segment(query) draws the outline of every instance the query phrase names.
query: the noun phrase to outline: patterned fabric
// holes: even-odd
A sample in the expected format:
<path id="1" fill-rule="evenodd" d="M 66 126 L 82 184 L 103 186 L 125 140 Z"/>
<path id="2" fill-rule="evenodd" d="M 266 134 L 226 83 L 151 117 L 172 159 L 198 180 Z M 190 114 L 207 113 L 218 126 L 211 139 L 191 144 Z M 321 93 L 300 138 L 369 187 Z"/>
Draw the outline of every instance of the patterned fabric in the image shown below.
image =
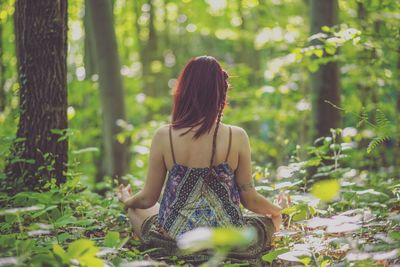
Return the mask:
<path id="1" fill-rule="evenodd" d="M 232 225 L 237 227 L 250 226 L 255 228 L 257 232 L 257 240 L 247 248 L 235 249 L 229 253 L 227 260 L 232 263 L 237 263 L 245 260 L 253 266 L 262 266 L 261 256 L 270 249 L 272 236 L 275 230 L 271 219 L 264 216 L 243 216 L 240 207 L 240 197 L 238 188 L 235 181 L 235 174 L 227 161 L 231 145 L 232 133 L 229 127 L 229 143 L 225 161 L 219 165 L 208 168 L 192 168 L 176 163 L 170 126 L 169 132 L 171 151 L 174 164 L 169 172 L 158 214 L 148 218 L 142 223 L 141 238 L 145 249 L 154 248 L 161 248 L 157 250 L 151 250 L 150 255 L 155 259 L 169 261 L 171 256 L 176 256 L 187 263 L 197 265 L 207 261 L 214 252 L 207 250 L 188 255 L 182 255 L 176 245 L 176 238 L 181 234 L 200 226 L 213 227 Z M 214 161 L 212 154 L 210 164 Z"/>
<path id="2" fill-rule="evenodd" d="M 162 233 L 162 231 L 158 226 L 158 214 L 151 216 L 144 221 L 141 230 L 141 239 L 142 237 L 141 251 L 149 250 L 148 254 L 151 258 L 171 264 L 175 264 L 177 259 L 180 260 L 184 260 L 190 266 L 198 266 L 210 259 L 215 252 L 211 250 L 205 250 L 190 254 L 183 254 L 178 248 L 174 239 L 171 238 Z M 253 214 L 253 215 L 243 215 L 244 225 L 255 228 L 257 232 L 257 240 L 246 248 L 238 249 L 233 249 L 224 260 L 224 263 L 236 263 L 241 264 L 245 261 L 251 266 L 264 266 L 263 262 L 261 258 L 271 247 L 272 238 L 275 228 L 270 218 L 263 216 L 259 216 Z"/>
<path id="3" fill-rule="evenodd" d="M 160 206 L 158 221 L 161 227 L 167 232 L 170 237 L 175 238 L 181 234 L 188 231 L 201 226 L 214 227 L 232 225 L 240 227 L 243 226 L 243 217 L 239 207 L 240 203 L 240 198 L 238 189 L 236 185 L 234 173 L 227 162 L 225 162 L 211 168 L 215 175 L 208 176 L 209 168 L 190 168 L 179 164 L 175 164 L 169 173 L 162 200 Z"/>

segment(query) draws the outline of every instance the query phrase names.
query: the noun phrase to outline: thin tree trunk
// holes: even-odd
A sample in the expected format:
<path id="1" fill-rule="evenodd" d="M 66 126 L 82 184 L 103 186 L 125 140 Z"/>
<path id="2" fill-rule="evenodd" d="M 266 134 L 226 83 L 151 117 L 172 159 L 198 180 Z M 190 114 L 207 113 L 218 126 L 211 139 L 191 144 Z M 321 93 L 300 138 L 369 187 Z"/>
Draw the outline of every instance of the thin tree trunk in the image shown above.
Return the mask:
<path id="1" fill-rule="evenodd" d="M 139 19 L 141 15 L 141 6 L 140 8 L 141 2 L 138 0 L 137 1 L 133 1 L 133 6 L 135 17 L 134 22 L 135 34 L 137 42 L 138 49 L 140 62 L 141 62 L 142 78 L 144 85 L 143 83 L 143 88 L 147 88 L 146 85 L 145 79 L 147 75 L 148 69 L 146 56 L 145 45 L 142 41 L 140 35 L 141 37 L 141 27 L 139 23 Z"/>
<path id="2" fill-rule="evenodd" d="M 164 34 L 164 39 L 165 47 L 168 49 L 170 49 L 170 24 L 168 18 L 168 11 L 167 6 L 169 2 L 169 0 L 164 0 L 163 2 L 164 20 L 163 19 L 165 27 Z"/>
<path id="3" fill-rule="evenodd" d="M 4 51 L 3 40 L 3 33 L 2 35 L 3 30 L 2 27 L 3 27 L 1 23 L 0 25 L 0 112 L 4 111 L 5 110 L 6 102 L 6 97 L 4 85 L 5 83 L 5 69 L 3 56 L 4 54 L 3 49 Z"/>
<path id="4" fill-rule="evenodd" d="M 154 8 L 153 0 L 148 0 L 147 3 L 149 6 L 149 17 L 148 32 L 149 32 L 146 44 L 143 48 L 144 49 L 143 54 L 144 56 L 142 60 L 143 70 L 143 77 L 145 92 L 147 94 L 150 96 L 156 96 L 157 92 L 155 82 L 155 76 L 151 70 L 151 65 L 152 61 L 156 58 L 157 54 L 157 34 L 154 23 L 155 17 L 154 11 L 155 7 Z"/>
<path id="5" fill-rule="evenodd" d="M 151 62 L 157 58 L 158 38 L 157 32 L 155 26 L 155 7 L 152 0 L 147 0 L 147 4 L 149 7 L 149 13 L 148 34 L 147 39 L 144 43 L 140 37 L 141 31 L 141 27 L 138 22 L 139 17 L 140 17 L 142 12 L 140 7 L 141 1 L 134 1 L 135 23 L 135 27 L 138 45 L 139 47 L 139 53 L 142 66 L 142 77 L 143 83 L 144 93 L 150 96 L 157 96 L 158 94 L 156 84 L 156 79 L 155 75 L 151 72 Z"/>
<path id="6" fill-rule="evenodd" d="M 328 62 L 328 63 L 321 65 L 317 71 L 311 75 L 311 86 L 314 97 L 313 105 L 315 120 L 315 137 L 326 136 L 330 136 L 330 128 L 337 128 L 341 126 L 341 112 L 324 101 L 329 101 L 336 105 L 340 105 L 340 91 L 339 70 L 337 62 Z M 326 0 L 322 1 L 318 0 L 311 0 L 311 35 L 320 32 L 322 26 L 332 26 L 338 23 L 338 0 Z M 319 42 L 314 40 L 313 45 Z"/>
<path id="7" fill-rule="evenodd" d="M 117 136 L 122 130 L 118 123 L 120 121 L 126 121 L 122 78 L 120 74 L 120 63 L 117 50 L 117 43 L 113 23 L 111 2 L 108 0 L 88 0 L 88 6 L 91 16 L 91 27 L 93 31 L 93 36 L 96 59 L 99 75 L 99 84 L 101 96 L 103 119 L 104 155 L 104 165 L 106 174 L 119 179 L 128 171 L 128 141 L 124 140 L 121 144 L 117 139 Z"/>
<path id="8" fill-rule="evenodd" d="M 249 76 L 249 80 L 251 84 L 261 85 L 264 79 L 261 79 L 262 75 L 260 75 L 260 57 L 261 59 L 260 51 L 254 48 L 253 41 L 248 38 L 240 38 L 239 41 L 238 51 L 237 52 L 238 56 L 237 58 L 238 62 L 243 63 L 248 66 L 252 69 L 252 71 Z M 247 23 L 247 21 L 243 11 L 243 0 L 237 0 L 236 4 L 237 6 L 237 11 L 239 16 L 242 21 L 240 27 L 241 32 L 246 36 L 245 33 L 251 31 L 257 32 L 259 26 L 255 26 L 255 28 L 250 29 Z M 256 18 L 261 17 L 259 13 L 255 13 Z M 260 3 L 261 6 L 264 3 Z"/>
<path id="9" fill-rule="evenodd" d="M 45 182 L 55 178 L 59 184 L 66 180 L 68 142 L 65 134 L 68 127 L 67 118 L 67 90 L 66 67 L 67 43 L 67 1 L 57 0 L 16 0 L 15 5 L 15 28 L 17 61 L 18 67 L 20 107 L 20 118 L 17 133 L 17 138 L 11 148 L 11 154 L 7 161 L 6 171 L 8 187 L 7 191 L 16 192 L 28 188 L 32 190 L 38 189 Z"/>
<path id="10" fill-rule="evenodd" d="M 398 55 L 397 62 L 397 92 L 395 120 L 396 126 L 396 136 L 394 136 L 395 140 L 394 145 L 394 165 L 396 169 L 395 171 L 397 175 L 398 178 L 400 174 L 400 45 L 397 49 L 397 57 Z"/>
<path id="11" fill-rule="evenodd" d="M 91 17 L 90 10 L 88 7 L 88 0 L 85 0 L 85 5 L 84 26 L 85 33 L 84 40 L 84 59 L 85 71 L 86 79 L 90 79 L 93 75 L 97 73 L 95 58 L 94 52 L 93 35 L 90 20 L 91 22 Z"/>

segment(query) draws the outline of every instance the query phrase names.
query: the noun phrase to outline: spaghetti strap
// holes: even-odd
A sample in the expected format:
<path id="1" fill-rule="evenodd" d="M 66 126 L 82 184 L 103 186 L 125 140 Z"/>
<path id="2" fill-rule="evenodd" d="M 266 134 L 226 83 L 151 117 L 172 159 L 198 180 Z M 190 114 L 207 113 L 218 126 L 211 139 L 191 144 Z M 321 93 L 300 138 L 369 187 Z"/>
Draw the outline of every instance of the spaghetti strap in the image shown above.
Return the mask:
<path id="1" fill-rule="evenodd" d="M 225 160 L 225 162 L 227 162 L 229 155 L 231 147 L 232 135 L 232 131 L 230 125 L 229 128 L 229 141 L 228 148 Z"/>
<path id="2" fill-rule="evenodd" d="M 176 164 L 176 160 L 175 158 L 173 145 L 172 138 L 172 125 L 170 125 L 169 128 L 169 136 L 170 144 L 171 152 L 173 160 L 173 163 Z"/>
<path id="3" fill-rule="evenodd" d="M 216 137 L 218 129 L 218 125 L 217 124 L 214 130 L 213 138 L 212 143 L 212 151 L 209 167 L 210 171 L 211 170 L 214 159 L 216 147 Z"/>

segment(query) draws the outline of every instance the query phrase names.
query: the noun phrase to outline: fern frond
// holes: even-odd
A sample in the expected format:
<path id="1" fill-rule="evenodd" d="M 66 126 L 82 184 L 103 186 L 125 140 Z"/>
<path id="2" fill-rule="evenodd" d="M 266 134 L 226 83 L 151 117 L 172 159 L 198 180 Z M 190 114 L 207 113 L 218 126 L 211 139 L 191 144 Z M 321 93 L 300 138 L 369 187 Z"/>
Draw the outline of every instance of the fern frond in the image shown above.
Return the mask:
<path id="1" fill-rule="evenodd" d="M 367 120 L 368 122 L 368 114 L 365 108 L 363 108 L 361 112 L 359 117 L 360 119 L 360 121 L 358 122 L 356 127 L 358 128 L 362 126 Z"/>
<path id="2" fill-rule="evenodd" d="M 377 109 L 376 112 L 376 122 L 379 129 L 385 128 L 390 125 L 390 122 L 385 115 L 380 109 Z"/>
<path id="3" fill-rule="evenodd" d="M 391 137 L 389 136 L 377 136 L 369 143 L 367 149 L 367 153 L 370 154 L 377 146 L 382 144 L 382 143 L 391 139 Z"/>

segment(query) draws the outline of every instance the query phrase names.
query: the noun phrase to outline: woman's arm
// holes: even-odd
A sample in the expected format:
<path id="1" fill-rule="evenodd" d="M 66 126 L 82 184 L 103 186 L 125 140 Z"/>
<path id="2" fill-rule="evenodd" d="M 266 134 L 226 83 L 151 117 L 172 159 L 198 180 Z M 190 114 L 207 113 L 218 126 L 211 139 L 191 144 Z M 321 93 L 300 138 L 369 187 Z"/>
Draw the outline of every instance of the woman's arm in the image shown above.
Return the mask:
<path id="1" fill-rule="evenodd" d="M 163 127 L 156 130 L 155 134 L 154 134 L 150 150 L 148 170 L 144 188 L 137 193 L 133 196 L 124 201 L 126 207 L 131 208 L 135 208 L 144 209 L 149 208 L 156 204 L 159 198 L 164 182 L 167 170 L 165 164 L 163 156 L 163 142 L 165 134 L 166 134 L 165 127 Z"/>
<path id="2" fill-rule="evenodd" d="M 247 134 L 244 130 L 239 128 L 238 141 L 241 145 L 239 149 L 239 159 L 238 166 L 236 172 L 236 176 L 237 182 L 240 192 L 240 198 L 243 206 L 249 210 L 259 214 L 275 216 L 281 216 L 281 208 L 277 206 L 272 203 L 267 199 L 256 191 L 254 185 L 252 177 L 251 162 L 251 153 L 249 139 Z"/>

